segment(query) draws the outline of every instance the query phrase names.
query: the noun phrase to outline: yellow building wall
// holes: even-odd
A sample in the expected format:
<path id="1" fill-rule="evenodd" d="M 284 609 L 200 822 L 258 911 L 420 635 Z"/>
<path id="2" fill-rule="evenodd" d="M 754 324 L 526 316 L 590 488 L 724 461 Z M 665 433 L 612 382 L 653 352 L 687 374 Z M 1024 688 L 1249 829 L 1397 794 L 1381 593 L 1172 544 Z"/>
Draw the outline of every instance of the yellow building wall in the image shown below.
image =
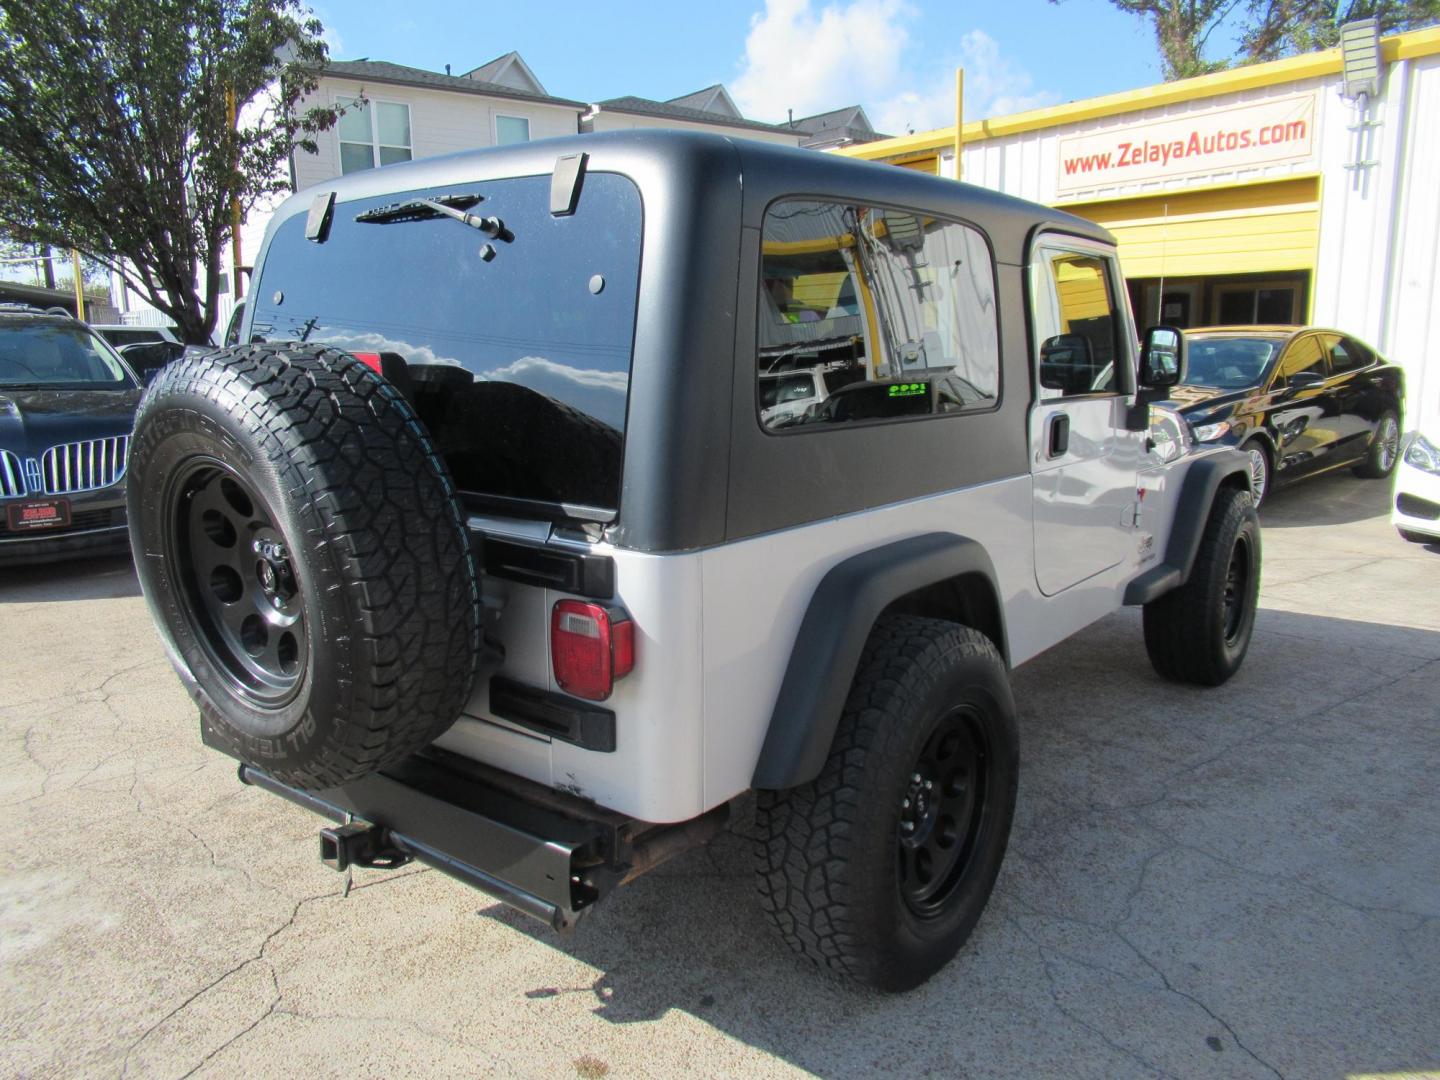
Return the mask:
<path id="1" fill-rule="evenodd" d="M 1064 206 L 1065 210 L 1104 226 L 1116 236 L 1124 272 L 1128 278 L 1238 274 L 1314 269 L 1318 245 L 1319 211 L 1319 179 L 1313 177 L 1206 190 Z"/>

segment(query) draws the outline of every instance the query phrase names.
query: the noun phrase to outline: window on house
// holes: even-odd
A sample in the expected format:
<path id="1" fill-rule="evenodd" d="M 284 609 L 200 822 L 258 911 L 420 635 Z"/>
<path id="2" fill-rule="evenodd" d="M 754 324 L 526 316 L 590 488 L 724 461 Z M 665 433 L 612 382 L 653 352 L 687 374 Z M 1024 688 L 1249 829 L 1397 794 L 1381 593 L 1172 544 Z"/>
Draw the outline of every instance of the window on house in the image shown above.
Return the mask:
<path id="1" fill-rule="evenodd" d="M 496 115 L 495 128 L 496 144 L 500 146 L 526 142 L 530 141 L 530 123 L 527 118 Z"/>
<path id="2" fill-rule="evenodd" d="M 412 159 L 409 106 L 402 103 L 369 101 L 357 105 L 354 99 L 342 99 L 336 103 L 346 109 L 336 126 L 340 150 L 341 173 L 346 174 Z"/>

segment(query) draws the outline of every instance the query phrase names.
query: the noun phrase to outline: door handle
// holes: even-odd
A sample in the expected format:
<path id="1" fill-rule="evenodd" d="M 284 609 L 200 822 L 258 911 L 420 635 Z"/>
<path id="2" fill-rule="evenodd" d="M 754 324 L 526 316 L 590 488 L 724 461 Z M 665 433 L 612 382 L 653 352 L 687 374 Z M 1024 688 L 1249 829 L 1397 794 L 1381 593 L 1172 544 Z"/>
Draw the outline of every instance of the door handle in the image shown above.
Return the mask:
<path id="1" fill-rule="evenodd" d="M 1061 456 L 1068 451 L 1070 428 L 1070 418 L 1064 414 L 1058 414 L 1051 418 L 1049 424 L 1048 457 L 1053 458 Z"/>

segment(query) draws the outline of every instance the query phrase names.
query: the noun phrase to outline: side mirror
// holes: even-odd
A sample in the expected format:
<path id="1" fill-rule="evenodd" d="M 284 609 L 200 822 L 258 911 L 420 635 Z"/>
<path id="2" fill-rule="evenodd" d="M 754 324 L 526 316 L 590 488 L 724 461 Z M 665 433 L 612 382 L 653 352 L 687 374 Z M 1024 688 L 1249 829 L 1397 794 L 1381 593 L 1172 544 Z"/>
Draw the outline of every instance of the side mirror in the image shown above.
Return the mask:
<path id="1" fill-rule="evenodd" d="M 1073 334 L 1061 334 L 1048 339 L 1042 343 L 1039 373 L 1039 380 L 1042 387 L 1060 390 L 1067 394 L 1087 393 L 1090 389 L 1094 374 L 1093 354 L 1090 340 L 1083 335 Z"/>
<path id="2" fill-rule="evenodd" d="M 1314 371 L 1298 371 L 1286 377 L 1286 386 L 1293 391 L 1317 386 L 1324 382 L 1324 377 Z"/>
<path id="3" fill-rule="evenodd" d="M 1139 380 L 1141 388 L 1162 389 L 1175 386 L 1183 382 L 1187 369 L 1185 337 L 1180 329 L 1172 326 L 1151 326 L 1145 333 L 1141 350 Z"/>

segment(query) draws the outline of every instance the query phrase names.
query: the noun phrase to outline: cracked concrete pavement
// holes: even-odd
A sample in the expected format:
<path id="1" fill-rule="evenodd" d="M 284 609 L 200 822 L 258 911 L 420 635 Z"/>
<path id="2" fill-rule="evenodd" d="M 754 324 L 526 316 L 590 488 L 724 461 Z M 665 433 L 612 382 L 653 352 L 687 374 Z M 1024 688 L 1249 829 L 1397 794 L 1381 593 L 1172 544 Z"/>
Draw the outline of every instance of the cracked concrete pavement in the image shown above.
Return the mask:
<path id="1" fill-rule="evenodd" d="M 1385 522 L 1386 488 L 1337 475 L 1277 493 L 1265 514 L 1265 583 L 1255 643 L 1241 676 L 1213 692 L 1165 685 L 1148 668 L 1135 611 L 1116 615 L 1016 672 L 1024 764 L 1016 829 L 993 901 L 965 953 L 920 991 L 891 999 L 846 989 L 803 968 L 772 941 L 753 904 L 746 823 L 618 893 L 564 938 L 433 871 L 358 872 L 351 892 L 316 860 L 316 817 L 235 780 L 233 764 L 200 746 L 193 710 L 167 665 L 125 560 L 0 572 L 0 792 L 11 840 L 0 896 L 0 1075 L 14 1076 L 431 1075 L 441 1076 L 858 1075 L 1133 1077 L 1322 1077 L 1440 1066 L 1440 552 L 1402 543 Z"/>

